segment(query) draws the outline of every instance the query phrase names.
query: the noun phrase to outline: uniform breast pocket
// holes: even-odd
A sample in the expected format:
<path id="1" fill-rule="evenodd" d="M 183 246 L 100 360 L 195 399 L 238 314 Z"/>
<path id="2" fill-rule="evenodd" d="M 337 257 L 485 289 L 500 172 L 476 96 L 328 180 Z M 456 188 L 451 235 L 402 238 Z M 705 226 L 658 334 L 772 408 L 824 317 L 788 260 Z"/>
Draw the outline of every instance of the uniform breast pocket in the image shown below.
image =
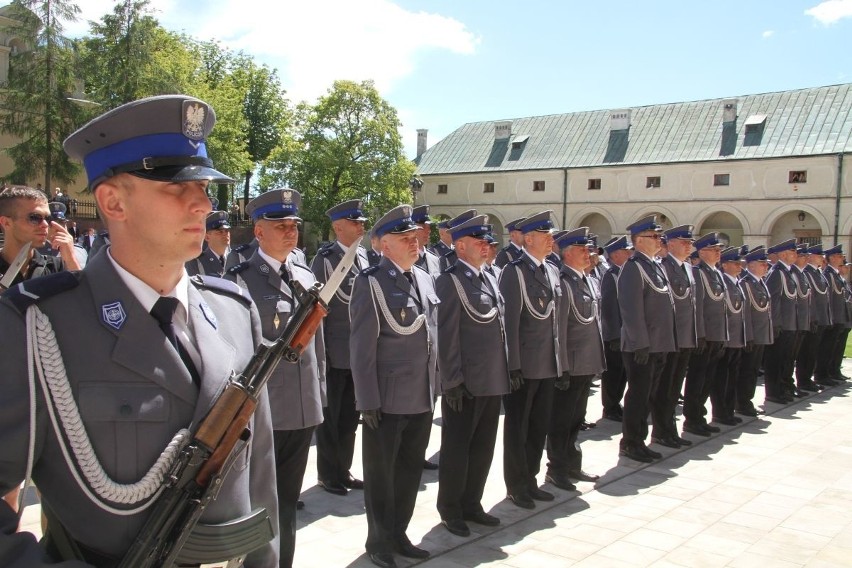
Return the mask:
<path id="1" fill-rule="evenodd" d="M 402 292 L 394 292 L 386 297 L 386 301 L 391 313 L 397 322 L 406 325 L 410 324 L 417 315 L 413 298 L 407 294 Z"/>

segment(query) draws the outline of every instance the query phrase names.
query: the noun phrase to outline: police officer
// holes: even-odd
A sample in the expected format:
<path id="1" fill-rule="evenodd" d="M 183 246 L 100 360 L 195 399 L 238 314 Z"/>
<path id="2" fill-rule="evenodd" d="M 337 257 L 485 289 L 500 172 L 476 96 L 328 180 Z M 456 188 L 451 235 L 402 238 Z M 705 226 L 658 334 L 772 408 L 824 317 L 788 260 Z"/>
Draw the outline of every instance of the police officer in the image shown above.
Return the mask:
<path id="1" fill-rule="evenodd" d="M 115 566 L 139 534 L 160 484 L 143 482 L 136 489 L 114 484 L 135 484 L 149 471 L 179 430 L 198 424 L 233 373 L 244 369 L 260 340 L 257 312 L 236 286 L 219 279 L 188 279 L 183 264 L 200 253 L 205 218 L 211 207 L 205 191 L 209 182 L 232 183 L 206 156 L 205 139 L 216 121 L 213 111 L 205 102 L 183 95 L 169 95 L 132 102 L 101 115 L 71 135 L 63 144 L 70 157 L 82 160 L 101 215 L 112 233 L 112 245 L 90 260 L 83 272 L 61 272 L 11 289 L 0 302 L 0 334 L 3 395 L 0 399 L 0 438 L 5 462 L 0 471 L 0 493 L 18 485 L 27 473 L 28 454 L 33 458 L 32 477 L 38 486 L 49 521 L 44 546 L 52 561 L 70 557 L 76 547 L 87 565 Z M 269 405 L 263 392 L 251 424 L 252 442 L 239 457 L 200 519 L 202 523 L 227 523 L 249 514 L 254 508 L 266 507 L 276 528 L 277 510 L 273 467 L 268 450 L 272 442 Z M 69 388 L 83 428 L 63 430 L 73 419 L 68 405 L 57 406 L 38 393 L 36 416 L 30 416 L 26 342 L 27 328 L 41 336 L 49 325 L 55 335 L 56 347 L 34 355 L 44 360 L 60 353 L 65 373 L 46 373 L 47 388 L 54 397 Z M 17 522 L 5 503 L 0 502 L 0 564 L 35 566 L 47 561 L 30 534 L 13 535 Z M 278 541 L 271 541 L 249 555 L 244 565 L 266 568 L 277 563 Z M 80 450 L 69 465 L 64 454 L 69 435 Z M 31 418 L 37 452 L 28 451 Z M 57 424 L 46 420 L 49 404 L 55 408 Z M 60 534 L 67 537 L 68 547 L 58 548 Z"/>
<path id="2" fill-rule="evenodd" d="M 728 339 L 727 307 L 725 301 L 725 285 L 722 275 L 717 267 L 721 255 L 722 243 L 719 233 L 708 233 L 694 242 L 699 262 L 694 266 L 693 271 L 696 287 L 696 307 L 697 341 L 696 348 L 691 356 L 684 385 L 683 414 L 684 418 L 683 431 L 706 437 L 720 430 L 718 426 L 708 424 L 705 417 L 707 401 L 711 393 L 716 376 L 716 369 L 723 354 L 725 343 Z"/>
<path id="3" fill-rule="evenodd" d="M 633 253 L 633 246 L 626 236 L 614 237 L 604 245 L 604 249 L 609 257 L 610 266 L 601 281 L 601 319 L 602 335 L 605 346 L 606 369 L 601 377 L 601 396 L 603 408 L 603 418 L 618 422 L 622 422 L 623 412 L 621 402 L 626 386 L 626 376 L 621 354 L 621 331 L 622 323 L 617 292 L 617 280 L 623 266 Z"/>
<path id="4" fill-rule="evenodd" d="M 552 246 L 552 211 L 548 210 L 528 217 L 517 227 L 524 235 L 524 255 L 505 266 L 500 278 L 499 287 L 506 304 L 506 327 L 510 376 L 510 393 L 504 396 L 504 479 L 509 499 L 517 506 L 528 509 L 535 508 L 534 500 L 549 501 L 555 499 L 552 494 L 539 488 L 536 482 L 551 416 L 554 380 L 562 374 L 562 358 L 558 317 L 561 288 L 557 268 L 544 260 Z"/>
<path id="5" fill-rule="evenodd" d="M 757 246 L 745 255 L 746 269 L 741 275 L 738 282 L 745 300 L 744 317 L 746 325 L 746 346 L 741 357 L 737 382 L 735 407 L 738 414 L 755 417 L 759 414 L 752 401 L 755 394 L 758 372 L 764 357 L 764 349 L 772 343 L 774 337 L 770 303 L 770 295 L 764 279 L 769 267 L 765 246 Z"/>
<path id="6" fill-rule="evenodd" d="M 680 437 L 676 423 L 676 409 L 690 356 L 696 345 L 697 335 L 695 304 L 695 288 L 692 267 L 687 260 L 693 246 L 694 238 L 692 225 L 680 225 L 664 232 L 668 253 L 660 262 L 669 284 L 674 305 L 677 350 L 668 353 L 658 388 L 651 393 L 652 433 L 652 441 L 663 446 L 674 448 L 692 444 L 690 440 Z"/>
<path id="7" fill-rule="evenodd" d="M 849 315 L 846 308 L 845 293 L 845 282 L 840 273 L 840 268 L 844 262 L 842 245 L 837 245 L 824 251 L 827 263 L 823 272 L 829 284 L 828 298 L 831 317 L 831 325 L 826 328 L 819 348 L 815 373 L 815 381 L 819 384 L 827 386 L 834 386 L 842 380 L 840 369 L 845 342 L 841 340 L 850 321 Z"/>
<path id="8" fill-rule="evenodd" d="M 518 224 L 524 220 L 524 218 L 520 218 L 511 221 L 504 226 L 509 233 L 510 242 L 498 252 L 495 262 L 498 267 L 502 268 L 507 264 L 517 259 L 521 256 L 524 244 L 523 232 L 518 229 Z"/>
<path id="9" fill-rule="evenodd" d="M 325 365 L 324 333 L 320 328 L 297 362 L 280 361 L 267 385 L 271 409 L 278 498 L 281 547 L 280 567 L 291 567 L 295 548 L 297 502 L 306 468 L 313 431 L 323 420 Z M 258 242 L 258 248 L 248 260 L 228 270 L 225 276 L 247 290 L 257 306 L 264 338 L 268 341 L 277 340 L 299 305 L 296 283 L 308 290 L 316 281 L 314 274 L 291 254 L 297 243 L 300 220 L 301 195 L 296 189 L 272 189 L 247 203 L 246 211 L 254 223 L 254 236 Z"/>
<path id="10" fill-rule="evenodd" d="M 417 237 L 420 248 L 418 255 L 418 259 L 415 264 L 429 273 L 433 278 L 437 278 L 441 272 L 441 260 L 428 247 L 431 235 L 431 226 L 433 222 L 429 215 L 430 205 L 421 205 L 413 208 L 412 217 L 413 222 L 418 225 Z"/>
<path id="11" fill-rule="evenodd" d="M 791 275 L 796 282 L 797 288 L 797 302 L 796 306 L 797 322 L 797 333 L 793 352 L 795 373 L 795 385 L 792 389 L 795 395 L 801 397 L 805 396 L 810 392 L 819 392 L 809 375 L 805 375 L 805 369 L 799 365 L 802 358 L 807 359 L 808 355 L 803 353 L 803 347 L 808 337 L 816 327 L 816 321 L 815 292 L 812 288 L 810 280 L 804 271 L 808 264 L 808 245 L 800 242 L 797 246 L 797 257 L 791 268 Z M 792 384 L 793 377 L 784 377 Z"/>
<path id="12" fill-rule="evenodd" d="M 648 432 L 647 420 L 650 394 L 660 379 L 667 354 L 676 350 L 674 310 L 668 284 L 662 269 L 654 259 L 654 255 L 659 251 L 662 228 L 656 221 L 656 215 L 651 215 L 636 222 L 628 227 L 635 250 L 634 255 L 625 263 L 617 282 L 619 304 L 622 321 L 621 348 L 627 380 L 619 455 L 636 461 L 648 463 L 663 456 L 659 453 L 644 445 Z"/>
<path id="13" fill-rule="evenodd" d="M 797 291 L 796 282 L 790 273 L 790 268 L 797 256 L 795 239 L 789 239 L 768 249 L 768 252 L 776 254 L 778 259 L 769 272 L 766 280 L 771 300 L 771 309 L 773 325 L 774 341 L 772 345 L 766 348 L 764 365 L 765 377 L 766 401 L 782 404 L 793 401 L 792 393 L 785 389 L 785 379 L 791 376 L 793 368 L 793 357 L 792 352 L 798 327 L 796 313 Z"/>
<path id="14" fill-rule="evenodd" d="M 578 440 L 578 435 L 585 417 L 591 384 L 593 377 L 604 370 L 605 362 L 599 315 L 599 297 L 587 273 L 591 263 L 590 256 L 593 243 L 589 237 L 588 226 L 568 231 L 555 243 L 561 250 L 561 260 L 560 279 L 562 287 L 562 299 L 560 309 L 561 354 L 564 358 L 562 375 L 554 381 L 553 408 L 547 438 L 547 471 L 545 479 L 558 488 L 569 491 L 576 489 L 571 479 L 593 482 L 598 480 L 599 476 L 585 472 L 582 467 L 582 453 Z"/>
<path id="15" fill-rule="evenodd" d="M 412 207 L 401 205 L 391 210 L 376 222 L 373 232 L 380 242 L 382 257 L 378 265 L 362 271 L 353 286 L 350 314 L 351 327 L 358 332 L 350 335 L 350 360 L 355 387 L 357 407 L 362 413 L 365 426 L 362 432 L 365 502 L 368 526 L 366 549 L 372 562 L 379 567 L 396 566 L 393 551 L 412 558 L 427 558 L 430 552 L 413 545 L 406 534 L 414 508 L 430 432 L 434 397 L 438 391 L 436 354 L 438 349 L 437 325 L 438 299 L 430 275 L 414 265 L 418 255 L 417 225 L 411 219 Z"/>
<path id="16" fill-rule="evenodd" d="M 713 422 L 734 426 L 743 420 L 735 415 L 736 395 L 739 377 L 739 368 L 743 351 L 746 347 L 747 342 L 745 324 L 745 298 L 738 284 L 738 280 L 742 270 L 740 251 L 739 247 L 728 247 L 721 252 L 720 261 L 723 273 L 723 281 L 725 285 L 725 301 L 727 312 L 728 339 L 725 343 L 722 354 L 716 368 L 716 374 L 710 395 L 713 413 Z"/>
<path id="17" fill-rule="evenodd" d="M 452 229 L 457 226 L 469 220 L 478 214 L 475 209 L 470 209 L 445 222 L 446 229 L 444 234 L 449 235 L 450 240 L 452 237 Z M 442 271 L 456 262 L 457 256 L 451 244 L 451 249 L 440 256 L 440 267 Z M 446 238 L 442 234 L 442 239 Z"/>
<path id="18" fill-rule="evenodd" d="M 438 313 L 439 357 L 443 395 L 442 402 L 441 456 L 437 507 L 447 531 L 460 536 L 470 536 L 470 529 L 465 521 L 490 526 L 499 525 L 499 519 L 484 512 L 481 501 L 493 456 L 501 406 L 501 396 L 509 391 L 509 382 L 504 329 L 504 305 L 495 278 L 483 269 L 491 245 L 488 239 L 491 229 L 486 216 L 479 215 L 451 229 L 453 241 L 458 260 L 438 277 L 436 290 L 441 303 Z"/>
<path id="19" fill-rule="evenodd" d="M 317 464 L 318 484 L 331 494 L 346 495 L 349 489 L 363 489 L 363 481 L 352 476 L 350 470 L 352 463 L 359 416 L 355 404 L 355 394 L 350 365 L 349 350 L 350 327 L 349 307 L 354 279 L 361 270 L 369 266 L 366 252 L 360 243 L 365 231 L 364 226 L 367 219 L 364 215 L 360 198 L 339 203 L 326 211 L 337 239 L 319 249 L 311 264 L 311 268 L 318 282 L 325 283 L 351 247 L 358 247 L 357 256 L 348 276 L 341 284 L 329 304 L 329 313 L 323 323 L 327 361 L 326 387 L 327 391 L 327 403 L 323 409 L 324 419 L 317 429 Z"/>
<path id="20" fill-rule="evenodd" d="M 807 264 L 804 269 L 804 275 L 808 279 L 812 295 L 811 312 L 812 317 L 811 328 L 804 336 L 796 363 L 796 372 L 798 389 L 817 393 L 821 388 L 814 382 L 814 377 L 817 361 L 818 350 L 827 327 L 831 325 L 831 316 L 829 304 L 829 283 L 821 269 L 824 263 L 821 244 L 817 244 L 808 248 Z"/>
<path id="21" fill-rule="evenodd" d="M 498 253 L 497 249 L 499 244 L 493 234 L 490 234 L 485 237 L 489 244 L 488 256 L 483 266 L 483 270 L 489 273 L 498 281 L 502 270 L 502 268 L 496 264 L 496 257 Z"/>
<path id="22" fill-rule="evenodd" d="M 433 253 L 440 258 L 452 251 L 452 239 L 450 231 L 449 219 L 447 219 L 438 223 L 439 240 L 431 247 Z"/>
<path id="23" fill-rule="evenodd" d="M 186 265 L 187 272 L 192 276 L 197 274 L 217 276 L 222 276 L 225 271 L 225 263 L 230 251 L 231 228 L 228 213 L 224 211 L 212 211 L 207 217 L 205 239 L 206 247 L 198 257 L 190 261 Z"/>

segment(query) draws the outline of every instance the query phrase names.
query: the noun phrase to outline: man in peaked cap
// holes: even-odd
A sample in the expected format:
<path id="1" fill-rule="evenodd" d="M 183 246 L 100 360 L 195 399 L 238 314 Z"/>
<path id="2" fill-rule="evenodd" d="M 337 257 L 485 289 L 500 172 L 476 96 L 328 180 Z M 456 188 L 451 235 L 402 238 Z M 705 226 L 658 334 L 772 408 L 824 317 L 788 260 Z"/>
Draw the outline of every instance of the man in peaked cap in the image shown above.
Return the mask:
<path id="1" fill-rule="evenodd" d="M 271 407 L 279 514 L 281 553 L 279 567 L 291 566 L 295 550 L 296 512 L 314 429 L 323 421 L 326 367 L 325 337 L 322 324 L 296 363 L 281 359 L 266 386 Z M 291 254 L 299 239 L 301 196 L 297 190 L 286 188 L 267 191 L 249 202 L 245 209 L 254 222 L 254 236 L 258 242 L 258 248 L 248 260 L 229 269 L 225 277 L 248 291 L 257 307 L 264 339 L 270 342 L 277 340 L 299 306 L 296 282 L 307 290 L 317 281 L 312 271 Z"/>
<path id="2" fill-rule="evenodd" d="M 706 404 L 712 390 L 716 374 L 716 368 L 724 351 L 724 346 L 729 337 L 728 330 L 727 311 L 725 301 L 725 285 L 722 274 L 716 266 L 720 259 L 723 244 L 719 233 L 709 233 L 696 240 L 694 244 L 699 260 L 693 269 L 695 284 L 697 339 L 696 347 L 691 356 L 684 385 L 684 395 L 683 412 L 684 419 L 683 430 L 697 436 L 708 437 L 712 434 L 720 431 L 718 426 L 708 424 L 706 417 Z"/>
<path id="3" fill-rule="evenodd" d="M 549 501 L 555 499 L 552 494 L 539 488 L 536 479 L 540 464 L 551 416 L 554 380 L 562 375 L 562 353 L 559 341 L 559 305 L 561 293 L 558 270 L 544 259 L 552 248 L 552 210 L 530 216 L 517 227 L 524 235 L 524 254 L 518 259 L 505 266 L 498 285 L 506 303 L 506 328 L 511 392 L 504 397 L 505 418 L 504 425 L 504 479 L 509 499 L 517 506 L 528 509 L 535 508 L 534 500 Z"/>
<path id="4" fill-rule="evenodd" d="M 110 479 L 133 484 L 146 474 L 179 430 L 198 424 L 235 371 L 244 369 L 261 340 L 257 311 L 239 288 L 221 279 L 188 278 L 183 265 L 201 252 L 206 217 L 211 208 L 206 192 L 209 181 L 229 181 L 206 157 L 205 140 L 215 121 L 212 109 L 202 101 L 181 94 L 140 100 L 117 108 L 88 123 L 64 141 L 67 154 L 83 161 L 100 213 L 112 236 L 112 244 L 91 259 L 84 270 L 76 274 L 63 272 L 11 289 L 0 302 L 3 377 L 0 403 L 0 439 L 7 461 L 0 470 L 0 493 L 18 485 L 26 474 L 29 414 L 24 312 L 34 305 L 49 319 L 91 450 Z M 142 507 L 158 488 L 154 483 L 149 494 L 106 495 L 90 480 L 79 480 L 77 465 L 67 466 L 63 450 L 65 433 L 39 422 L 37 432 L 44 445 L 34 457 L 32 475 L 42 494 L 42 509 L 48 516 L 46 554 L 53 560 L 68 558 L 55 543 L 62 532 L 81 552 L 87 565 L 114 566 L 138 536 L 152 509 Z M 208 525 L 235 522 L 261 507 L 269 513 L 273 534 L 277 532 L 277 507 L 273 464 L 268 450 L 272 444 L 269 404 L 263 392 L 251 422 L 252 442 L 241 454 L 199 521 Z M 8 566 L 21 557 L 43 559 L 32 536 L 13 533 L 17 522 L 5 503 L 0 503 L 0 556 Z M 278 563 L 277 537 L 248 555 L 245 566 L 268 567 Z M 234 561 L 246 551 L 222 549 L 220 562 Z M 119 499 L 137 511 L 122 515 L 110 511 Z M 35 400 L 38 416 L 46 416 L 45 398 Z"/>
<path id="5" fill-rule="evenodd" d="M 807 263 L 803 271 L 809 283 L 812 295 L 811 316 L 811 329 L 804 335 L 796 363 L 796 377 L 799 388 L 808 391 L 819 390 L 819 386 L 815 383 L 814 378 L 818 353 L 825 331 L 831 324 L 831 316 L 829 304 L 829 283 L 821 269 L 824 263 L 823 250 L 821 245 L 817 244 L 808 248 Z"/>
<path id="6" fill-rule="evenodd" d="M 452 239 L 450 231 L 449 219 L 441 221 L 436 225 L 438 226 L 439 240 L 431 248 L 433 253 L 440 258 L 444 255 L 452 251 Z"/>
<path id="7" fill-rule="evenodd" d="M 793 401 L 793 392 L 789 390 L 792 385 L 787 386 L 787 381 L 792 375 L 794 365 L 792 353 L 797 327 L 796 305 L 798 290 L 796 282 L 791 274 L 791 268 L 797 256 L 795 239 L 790 239 L 769 248 L 767 252 L 777 255 L 777 260 L 768 274 L 766 281 L 771 299 L 771 313 L 773 325 L 774 341 L 772 345 L 766 348 L 764 361 L 766 401 L 782 404 Z"/>
<path id="8" fill-rule="evenodd" d="M 746 269 L 738 280 L 745 299 L 744 315 L 746 334 L 746 347 L 743 351 L 740 363 L 736 394 L 736 412 L 742 415 L 756 417 L 759 413 L 752 403 L 755 394 L 758 372 L 762 362 L 765 348 L 772 343 L 774 338 L 770 308 L 770 295 L 764 279 L 769 267 L 765 247 L 759 246 L 752 249 L 745 255 Z"/>
<path id="9" fill-rule="evenodd" d="M 450 532 L 459 536 L 469 536 L 470 532 L 467 521 L 488 526 L 496 526 L 500 520 L 484 512 L 481 502 L 495 447 L 502 396 L 509 391 L 509 379 L 504 336 L 504 303 L 495 278 L 483 268 L 491 245 L 488 238 L 491 228 L 485 215 L 478 215 L 452 229 L 453 243 L 459 259 L 439 276 L 436 283 L 436 290 L 441 303 L 438 313 L 438 331 L 441 348 L 438 353 L 443 393 L 442 402 L 441 459 L 437 505 L 443 524 Z"/>
<path id="10" fill-rule="evenodd" d="M 845 342 L 843 338 L 846 334 L 845 330 L 850 322 L 849 315 L 846 311 L 844 289 L 845 281 L 839 272 L 845 261 L 841 244 L 824 250 L 824 254 L 827 264 L 823 271 L 829 286 L 828 294 L 831 317 L 831 325 L 826 328 L 819 348 L 815 373 L 815 382 L 827 386 L 833 386 L 844 379 L 840 369 Z"/>
<path id="11" fill-rule="evenodd" d="M 670 287 L 675 313 L 675 330 L 678 349 L 669 353 L 666 357 L 665 365 L 657 388 L 653 389 L 651 396 L 652 429 L 652 441 L 661 445 L 675 448 L 686 445 L 692 445 L 690 441 L 680 436 L 676 423 L 676 409 L 679 396 L 681 392 L 690 356 L 696 345 L 695 283 L 691 265 L 688 261 L 688 257 L 692 250 L 694 238 L 692 225 L 681 225 L 665 231 L 668 253 L 660 262 Z"/>
<path id="12" fill-rule="evenodd" d="M 358 409 L 362 412 L 365 427 L 362 431 L 364 482 L 364 495 L 368 526 L 366 549 L 372 562 L 380 567 L 396 566 L 393 551 L 412 558 L 427 558 L 429 552 L 413 545 L 406 534 L 416 501 L 430 432 L 434 398 L 439 391 L 436 356 L 438 351 L 437 319 L 439 301 L 430 275 L 415 265 L 419 247 L 411 205 L 400 205 L 382 216 L 373 227 L 373 235 L 379 239 L 382 257 L 378 264 L 362 271 L 353 286 L 350 314 L 351 327 L 359 331 L 350 335 L 350 360 Z"/>
<path id="13" fill-rule="evenodd" d="M 610 267 L 604 275 L 601 282 L 601 299 L 600 303 L 602 336 L 605 346 L 606 369 L 601 377 L 601 395 L 603 410 L 603 418 L 619 422 L 623 419 L 623 409 L 621 403 L 626 386 L 626 377 L 621 352 L 621 329 L 622 323 L 617 292 L 617 280 L 623 266 L 633 253 L 633 246 L 626 236 L 612 238 L 605 244 L 604 249 L 609 258 Z"/>
<path id="14" fill-rule="evenodd" d="M 738 247 L 728 247 L 721 252 L 720 263 L 722 268 L 726 299 L 728 328 L 728 339 L 725 343 L 722 355 L 716 368 L 713 389 L 710 394 L 714 422 L 732 426 L 743 421 L 735 415 L 736 393 L 738 389 L 739 371 L 742 355 L 747 343 L 745 315 L 745 297 L 738 283 L 742 268 L 740 252 Z"/>
<path id="15" fill-rule="evenodd" d="M 438 256 L 433 253 L 428 246 L 431 235 L 431 226 L 433 222 L 429 215 L 430 205 L 421 205 L 413 208 L 412 215 L 413 222 L 418 225 L 418 229 L 417 234 L 419 246 L 419 252 L 418 259 L 415 264 L 428 272 L 436 279 L 441 271 L 441 262 Z"/>
<path id="16" fill-rule="evenodd" d="M 510 242 L 498 252 L 495 262 L 500 269 L 510 262 L 520 257 L 522 253 L 524 241 L 522 232 L 517 228 L 518 224 L 524 220 L 524 217 L 510 221 L 505 227 L 509 234 Z"/>
<path id="17" fill-rule="evenodd" d="M 810 392 L 818 392 L 818 389 L 809 376 L 800 373 L 798 362 L 800 358 L 802 346 L 806 337 L 814 326 L 815 317 L 814 308 L 815 293 L 812 289 L 810 281 L 803 269 L 808 265 L 808 244 L 801 243 L 796 246 L 797 257 L 790 268 L 791 275 L 796 282 L 797 290 L 796 309 L 797 329 L 794 342 L 793 355 L 795 375 L 795 384 L 792 377 L 785 377 L 795 396 L 805 396 Z"/>
<path id="18" fill-rule="evenodd" d="M 225 271 L 225 262 L 230 252 L 231 228 L 228 213 L 224 211 L 212 211 L 206 218 L 205 248 L 199 256 L 186 263 L 186 269 L 190 277 L 199 274 L 203 275 L 222 276 Z"/>
<path id="19" fill-rule="evenodd" d="M 366 250 L 360 244 L 365 232 L 364 225 L 367 219 L 363 212 L 361 199 L 352 199 L 337 205 L 326 211 L 337 239 L 320 248 L 310 266 L 318 282 L 325 283 L 352 246 L 358 247 L 357 255 L 349 275 L 341 284 L 329 304 L 329 313 L 323 323 L 327 364 L 326 382 L 327 402 L 323 409 L 324 420 L 317 430 L 317 466 L 318 484 L 331 494 L 346 495 L 349 489 L 363 489 L 363 481 L 352 476 L 350 469 L 353 461 L 356 433 L 359 417 L 355 401 L 355 393 L 349 357 L 349 342 L 351 331 L 349 316 L 349 306 L 354 280 L 358 273 L 369 266 Z"/>
<path id="20" fill-rule="evenodd" d="M 457 226 L 469 220 L 478 214 L 475 209 L 471 209 L 462 213 L 446 222 L 447 231 L 452 239 L 452 229 Z M 440 266 L 442 270 L 455 263 L 457 257 L 453 248 L 440 256 Z"/>
<path id="21" fill-rule="evenodd" d="M 496 265 L 496 257 L 498 253 L 497 249 L 499 244 L 493 234 L 489 234 L 486 238 L 489 244 L 488 256 L 483 266 L 483 269 L 499 280 L 499 277 L 502 271 L 501 267 Z"/>
<path id="22" fill-rule="evenodd" d="M 600 477 L 587 473 L 582 469 L 582 452 L 577 438 L 585 417 L 592 378 L 606 369 L 598 306 L 599 298 L 586 273 L 590 266 L 590 240 L 587 226 L 567 231 L 555 242 L 561 251 L 560 282 L 562 289 L 562 299 L 560 303 L 559 326 L 561 336 L 562 375 L 554 381 L 553 408 L 547 438 L 547 471 L 545 479 L 558 488 L 569 491 L 576 489 L 570 479 L 594 482 Z"/>
<path id="23" fill-rule="evenodd" d="M 625 395 L 622 425 L 622 437 L 619 455 L 638 461 L 648 463 L 663 456 L 659 453 L 649 449 L 645 443 L 648 433 L 647 418 L 650 408 L 650 392 L 662 373 L 667 353 L 675 351 L 675 317 L 667 281 L 662 269 L 653 257 L 658 252 L 662 228 L 656 221 L 656 217 L 651 215 L 628 226 L 635 252 L 622 268 L 617 284 L 619 306 L 622 320 L 621 351 L 627 378 L 627 391 Z"/>

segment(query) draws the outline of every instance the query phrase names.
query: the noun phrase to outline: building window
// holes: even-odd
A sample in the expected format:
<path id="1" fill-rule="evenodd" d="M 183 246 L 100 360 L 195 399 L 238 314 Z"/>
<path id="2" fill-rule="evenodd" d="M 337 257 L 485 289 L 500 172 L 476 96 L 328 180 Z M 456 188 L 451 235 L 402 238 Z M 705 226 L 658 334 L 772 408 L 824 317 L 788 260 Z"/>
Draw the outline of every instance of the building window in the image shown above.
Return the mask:
<path id="1" fill-rule="evenodd" d="M 545 191 L 545 181 L 534 181 L 533 184 L 533 191 Z"/>
<path id="2" fill-rule="evenodd" d="M 661 187 L 661 176 L 650 176 L 646 178 L 646 188 L 657 188 Z"/>
<path id="3" fill-rule="evenodd" d="M 714 174 L 713 185 L 716 186 L 730 186 L 730 174 Z"/>
<path id="4" fill-rule="evenodd" d="M 806 169 L 801 171 L 789 171 L 788 176 L 788 183 L 792 184 L 805 183 L 807 182 L 807 173 Z"/>
<path id="5" fill-rule="evenodd" d="M 446 184 L 439 184 L 437 187 L 437 193 L 440 194 L 447 194 L 448 192 L 448 185 Z"/>
<path id="6" fill-rule="evenodd" d="M 600 190 L 601 188 L 601 179 L 599 178 L 589 178 L 588 181 L 588 190 Z"/>
<path id="7" fill-rule="evenodd" d="M 494 188 L 495 190 L 494 183 L 492 182 L 485 182 L 483 188 L 483 192 L 486 193 L 494 193 Z"/>

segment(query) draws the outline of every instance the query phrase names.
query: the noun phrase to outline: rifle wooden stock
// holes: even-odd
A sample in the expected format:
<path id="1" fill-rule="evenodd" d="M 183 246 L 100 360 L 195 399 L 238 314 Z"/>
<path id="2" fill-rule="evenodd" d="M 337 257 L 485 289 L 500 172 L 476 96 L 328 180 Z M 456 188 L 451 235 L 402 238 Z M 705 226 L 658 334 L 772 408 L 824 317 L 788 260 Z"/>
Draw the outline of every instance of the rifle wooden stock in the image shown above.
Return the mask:
<path id="1" fill-rule="evenodd" d="M 205 487 L 209 484 L 212 477 L 222 471 L 225 463 L 240 439 L 246 440 L 249 433 L 248 425 L 257 405 L 257 400 L 249 396 L 243 391 L 243 400 L 241 405 L 238 409 L 236 415 L 231 417 L 230 422 L 221 437 L 219 444 L 204 464 L 196 477 L 196 481 L 200 486 Z M 204 427 L 205 420 L 200 427 Z M 201 439 L 200 433 L 197 438 Z"/>
<path id="2" fill-rule="evenodd" d="M 313 306 L 312 311 L 307 315 L 289 344 L 289 349 L 287 353 L 287 359 L 294 362 L 291 358 L 294 354 L 296 358 L 303 353 L 309 343 L 313 338 L 323 318 L 328 314 L 328 310 L 321 302 L 317 301 Z"/>

